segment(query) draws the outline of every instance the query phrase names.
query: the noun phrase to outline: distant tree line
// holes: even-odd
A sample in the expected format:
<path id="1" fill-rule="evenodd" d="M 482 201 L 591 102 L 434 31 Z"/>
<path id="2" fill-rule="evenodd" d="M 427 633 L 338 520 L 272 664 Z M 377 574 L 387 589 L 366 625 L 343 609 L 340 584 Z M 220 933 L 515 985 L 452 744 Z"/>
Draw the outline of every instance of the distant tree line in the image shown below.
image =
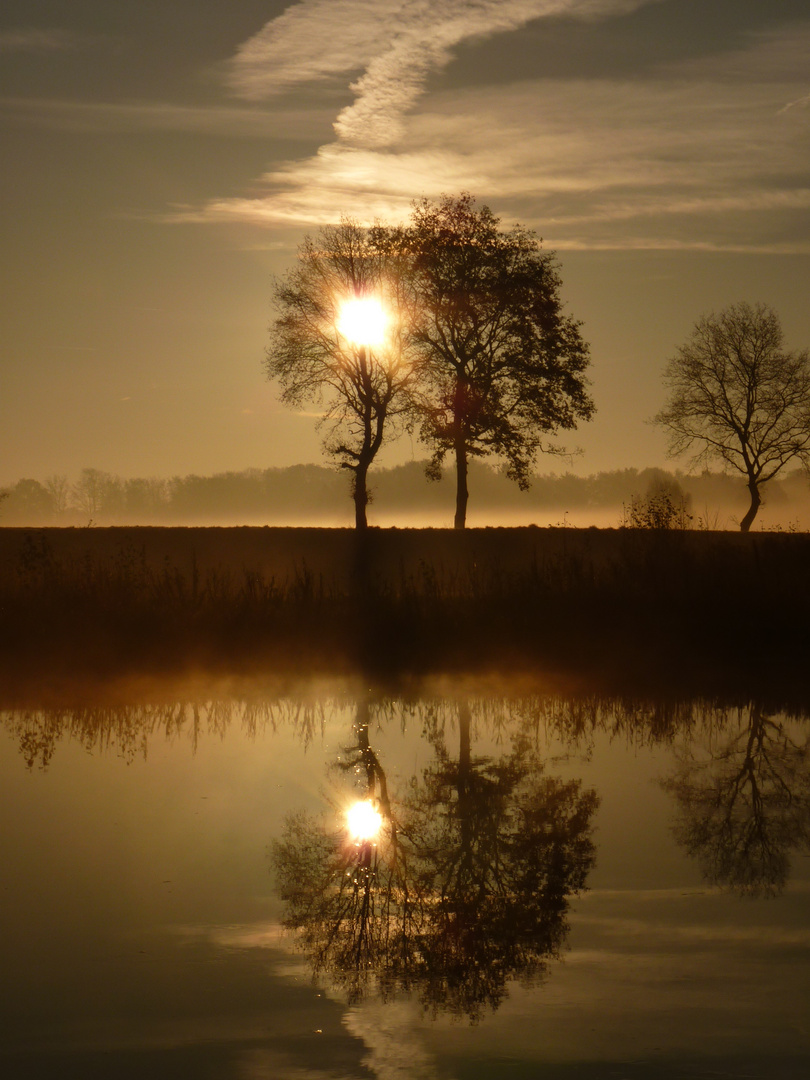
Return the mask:
<path id="1" fill-rule="evenodd" d="M 209 476 L 189 475 L 170 478 L 124 478 L 93 468 L 84 469 L 74 482 L 67 475 L 52 475 L 42 480 L 23 478 L 5 488 L 0 506 L 0 526 L 148 524 L 276 524 L 351 524 L 351 508 L 340 473 L 326 466 L 307 464 L 287 467 L 226 472 Z M 565 513 L 591 514 L 605 525 L 660 528 L 661 507 L 673 509 L 667 527 L 720 528 L 719 511 L 744 513 L 744 490 L 730 474 L 705 472 L 696 476 L 654 468 L 606 471 L 583 477 L 570 474 L 534 475 L 529 491 L 519 491 L 498 469 L 479 461 L 470 464 L 479 510 L 485 509 L 491 525 L 520 513 L 523 519 L 536 515 L 542 523 L 566 525 Z M 376 470 L 371 491 L 380 512 L 405 512 L 419 525 L 421 513 L 442 524 L 448 513 L 448 488 L 453 482 L 448 475 L 441 484 L 427 482 L 424 461 Z M 786 528 L 797 510 L 810 503 L 807 475 L 798 469 L 768 486 L 770 506 L 779 508 Z"/>

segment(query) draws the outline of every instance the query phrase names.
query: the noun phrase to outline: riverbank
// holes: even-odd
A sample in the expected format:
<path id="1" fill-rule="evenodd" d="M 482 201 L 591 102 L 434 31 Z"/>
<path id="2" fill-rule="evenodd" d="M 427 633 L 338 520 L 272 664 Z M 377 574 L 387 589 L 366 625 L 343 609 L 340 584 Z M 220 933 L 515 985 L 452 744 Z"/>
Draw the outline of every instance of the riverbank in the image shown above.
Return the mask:
<path id="1" fill-rule="evenodd" d="M 0 529 L 0 676 L 6 686 L 23 679 L 111 678 L 119 675 L 186 671 L 339 674 L 362 672 L 379 679 L 469 671 L 582 671 L 597 680 L 693 679 L 718 682 L 740 669 L 768 685 L 806 684 L 810 590 L 810 535 L 800 534 L 574 529 L 370 530 L 362 536 L 349 529 L 111 527 L 79 529 Z"/>

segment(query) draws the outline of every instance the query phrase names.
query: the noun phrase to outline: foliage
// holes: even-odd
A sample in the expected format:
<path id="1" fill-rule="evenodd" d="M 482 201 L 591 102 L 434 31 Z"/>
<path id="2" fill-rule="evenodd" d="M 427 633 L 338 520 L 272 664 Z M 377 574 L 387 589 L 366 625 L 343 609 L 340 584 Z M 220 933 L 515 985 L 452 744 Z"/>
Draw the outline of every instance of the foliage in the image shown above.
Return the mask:
<path id="1" fill-rule="evenodd" d="M 695 450 L 693 465 L 716 460 L 746 476 L 751 505 L 740 523 L 741 531 L 748 531 L 761 504 L 761 488 L 793 460 L 810 467 L 810 355 L 808 351 L 788 352 L 783 349 L 783 333 L 776 313 L 765 305 L 740 303 L 700 319 L 687 343 L 679 348 L 666 367 L 665 380 L 670 398 L 653 420 L 669 431 L 672 456 Z"/>
<path id="2" fill-rule="evenodd" d="M 542 450 L 560 452 L 546 437 L 590 417 L 594 409 L 583 376 L 590 359 L 577 322 L 562 313 L 559 272 L 554 254 L 543 252 L 535 235 L 520 226 L 504 232 L 488 207 L 477 208 L 469 193 L 458 197 L 417 203 L 407 227 L 376 226 L 365 230 L 350 220 L 321 229 L 316 242 L 308 237 L 299 251 L 299 263 L 276 288 L 277 316 L 267 357 L 267 374 L 281 382 L 284 402 L 297 407 L 312 403 L 324 405 L 325 450 L 353 474 L 358 527 L 365 525 L 366 472 L 395 421 L 407 419 L 433 451 L 429 474 L 437 478 L 447 453 L 453 455 L 457 478 L 455 527 L 465 526 L 469 458 L 493 455 L 506 461 L 507 475 L 525 489 L 537 454 Z M 352 347 L 338 329 L 339 304 L 349 296 L 378 296 L 391 313 L 390 330 L 383 349 Z"/>
<path id="3" fill-rule="evenodd" d="M 584 374 L 589 362 L 588 347 L 580 335 L 580 324 L 562 313 L 561 281 L 554 255 L 541 250 L 535 234 L 519 226 L 504 232 L 489 207 L 476 208 L 473 197 L 465 193 L 456 198 L 446 196 L 436 204 L 425 199 L 416 204 L 406 236 L 415 258 L 413 277 L 415 299 L 413 336 L 423 360 L 420 430 L 422 440 L 434 449 L 430 472 L 436 477 L 448 452 L 454 456 L 457 478 L 455 527 L 463 527 L 466 521 L 468 460 L 475 456 L 496 455 L 506 460 L 508 476 L 522 488 L 528 487 L 531 468 L 539 451 L 560 452 L 546 437 L 560 430 L 574 428 L 578 420 L 588 420 L 594 411 Z"/>
<path id="4" fill-rule="evenodd" d="M 623 525 L 628 528 L 661 530 L 684 529 L 690 527 L 693 517 L 688 508 L 690 500 L 676 481 L 667 482 L 657 478 L 651 484 L 645 497 L 634 495 L 624 507 Z"/>

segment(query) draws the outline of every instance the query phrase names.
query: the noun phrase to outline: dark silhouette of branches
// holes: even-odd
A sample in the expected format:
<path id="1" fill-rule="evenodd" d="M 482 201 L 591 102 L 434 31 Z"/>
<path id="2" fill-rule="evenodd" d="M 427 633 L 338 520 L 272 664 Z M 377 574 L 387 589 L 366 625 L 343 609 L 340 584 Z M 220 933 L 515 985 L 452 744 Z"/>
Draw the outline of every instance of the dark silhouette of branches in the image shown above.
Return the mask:
<path id="1" fill-rule="evenodd" d="M 747 896 L 774 895 L 782 890 L 789 876 L 791 851 L 810 851 L 810 743 L 796 743 L 782 721 L 767 714 L 763 707 L 754 701 L 740 715 L 740 725 L 731 737 L 705 755 L 699 755 L 692 746 L 680 751 L 676 773 L 663 786 L 676 797 L 680 811 L 674 834 L 690 855 L 697 859 L 707 881 Z"/>
<path id="2" fill-rule="evenodd" d="M 272 845 L 271 857 L 279 893 L 286 906 L 285 925 L 293 930 L 316 975 L 324 974 L 354 1001 L 374 991 L 385 999 L 400 991 L 414 991 L 429 1014 L 445 1012 L 475 1020 L 501 1003 L 511 978 L 539 979 L 551 958 L 559 956 L 568 931 L 566 916 L 570 895 L 582 889 L 595 857 L 589 829 L 598 798 L 575 781 L 565 782 L 548 775 L 525 741 L 519 741 L 509 756 L 497 761 L 472 757 L 469 710 L 462 706 L 459 716 L 459 758 L 450 757 L 441 740 L 435 740 L 436 761 L 396 799 L 389 793 L 385 774 L 368 740 L 368 707 L 361 704 L 356 727 L 357 740 L 342 763 L 365 778 L 365 794 L 374 796 L 384 817 L 384 828 L 374 841 L 351 842 L 343 829 L 296 813 L 287 818 L 283 838 Z"/>
<path id="3" fill-rule="evenodd" d="M 748 532 L 762 502 L 761 488 L 793 461 L 810 466 L 810 353 L 784 351 L 782 326 L 775 312 L 765 305 L 740 303 L 700 319 L 689 340 L 668 363 L 664 377 L 669 393 L 668 402 L 653 420 L 668 430 L 672 456 L 695 450 L 693 465 L 717 461 L 745 475 L 751 503 L 739 526 Z"/>
<path id="4" fill-rule="evenodd" d="M 324 449 L 341 467 L 351 471 L 356 527 L 365 529 L 368 498 L 367 473 L 379 450 L 411 407 L 408 389 L 414 378 L 413 363 L 407 348 L 407 305 L 410 300 L 406 255 L 379 241 L 381 234 L 364 229 L 347 218 L 337 226 L 324 226 L 314 240 L 308 236 L 300 247 L 298 264 L 276 285 L 275 298 L 278 315 L 272 327 L 266 365 L 268 377 L 280 381 L 283 402 L 294 407 L 315 406 L 323 409 L 319 422 L 325 429 Z M 377 300 L 388 314 L 385 336 L 380 344 L 353 342 L 341 328 L 341 311 L 347 301 Z"/>

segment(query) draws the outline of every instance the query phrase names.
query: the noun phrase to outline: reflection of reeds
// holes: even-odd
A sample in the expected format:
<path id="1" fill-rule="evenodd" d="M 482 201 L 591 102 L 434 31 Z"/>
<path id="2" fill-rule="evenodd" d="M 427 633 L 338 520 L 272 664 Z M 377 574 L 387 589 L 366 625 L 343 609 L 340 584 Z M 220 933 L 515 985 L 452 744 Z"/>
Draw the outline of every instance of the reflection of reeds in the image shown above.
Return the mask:
<path id="1" fill-rule="evenodd" d="M 128 760 L 146 756 L 152 741 L 187 742 L 194 752 L 204 739 L 222 739 L 233 726 L 252 739 L 263 732 L 292 731 L 305 746 L 324 734 L 328 722 L 344 716 L 347 727 L 356 712 L 358 695 L 368 694 L 368 685 L 355 679 L 286 685 L 258 680 L 209 685 L 202 678 L 179 686 L 171 679 L 148 686 L 138 683 L 118 689 L 111 701 L 98 687 L 82 687 L 74 704 L 41 705 L 34 687 L 34 707 L 0 708 L 0 724 L 17 744 L 29 767 L 47 768 L 59 742 L 74 741 L 90 752 L 104 749 Z M 422 681 L 406 698 L 399 693 L 375 692 L 370 713 L 377 728 L 401 725 L 419 730 L 429 743 L 439 745 L 446 739 L 458 741 L 459 700 L 470 715 L 472 737 L 491 737 L 497 745 L 524 744 L 548 755 L 549 747 L 589 755 L 598 735 L 634 747 L 711 742 L 738 728 L 753 711 L 766 709 L 766 702 L 750 702 L 739 689 L 732 697 L 707 700 L 698 698 L 601 694 L 582 691 L 561 693 L 524 685 L 516 695 L 508 680 L 499 684 L 443 679 Z M 776 701 L 767 704 L 768 715 L 780 715 L 782 721 L 806 723 L 810 717 L 810 700 L 806 694 L 788 709 Z M 341 758 L 337 769 L 353 768 L 357 755 Z M 85 704 L 87 696 L 99 698 L 92 704 Z"/>
<path id="2" fill-rule="evenodd" d="M 245 566 L 150 561 L 134 544 L 65 555 L 47 532 L 21 530 L 16 562 L 0 575 L 2 669 L 10 676 L 19 672 L 127 672 L 174 670 L 201 666 L 211 670 L 343 673 L 360 669 L 380 673 L 548 669 L 631 670 L 635 680 L 685 665 L 715 671 L 724 666 L 751 665 L 776 679 L 804 671 L 810 603 L 810 539 L 801 535 L 659 534 L 634 530 L 602 534 L 564 530 L 569 536 L 528 549 L 527 538 L 543 530 L 486 530 L 478 538 L 460 537 L 455 561 L 448 539 L 438 557 L 430 548 L 430 535 L 413 532 L 408 562 L 383 532 L 350 539 L 356 546 L 342 573 L 313 568 L 303 562 L 282 574 Z M 520 542 L 522 559 L 512 557 Z"/>

